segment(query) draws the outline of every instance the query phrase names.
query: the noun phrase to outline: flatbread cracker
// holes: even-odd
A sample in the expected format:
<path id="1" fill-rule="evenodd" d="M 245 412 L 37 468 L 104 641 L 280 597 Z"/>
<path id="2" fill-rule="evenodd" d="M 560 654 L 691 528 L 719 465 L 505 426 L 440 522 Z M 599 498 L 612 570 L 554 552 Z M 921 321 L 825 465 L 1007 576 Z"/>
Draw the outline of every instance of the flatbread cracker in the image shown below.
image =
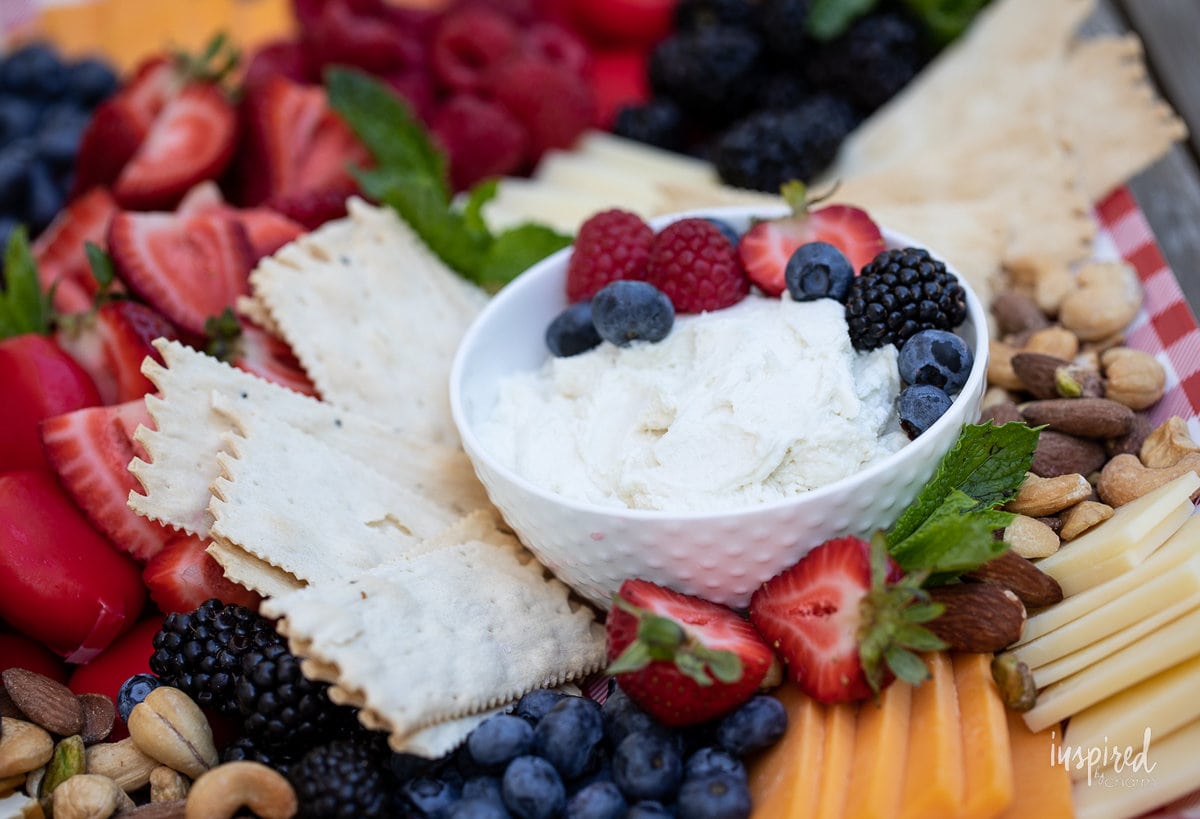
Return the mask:
<path id="1" fill-rule="evenodd" d="M 575 603 L 567 586 L 548 574 L 512 537 L 505 546 L 474 542 L 445 547 L 363 573 L 353 580 L 318 584 L 264 603 L 264 614 L 281 618 L 280 629 L 294 644 L 293 650 L 337 671 L 337 687 L 357 694 L 365 711 L 364 722 L 387 727 L 396 746 L 423 728 L 511 702 L 530 689 L 580 678 L 599 669 L 604 661 L 604 632 L 590 608 Z"/>
<path id="2" fill-rule="evenodd" d="M 282 569 L 254 556 L 237 546 L 219 539 L 214 539 L 209 544 L 206 550 L 222 568 L 226 578 L 266 598 L 278 596 L 304 587 L 304 582 Z"/>

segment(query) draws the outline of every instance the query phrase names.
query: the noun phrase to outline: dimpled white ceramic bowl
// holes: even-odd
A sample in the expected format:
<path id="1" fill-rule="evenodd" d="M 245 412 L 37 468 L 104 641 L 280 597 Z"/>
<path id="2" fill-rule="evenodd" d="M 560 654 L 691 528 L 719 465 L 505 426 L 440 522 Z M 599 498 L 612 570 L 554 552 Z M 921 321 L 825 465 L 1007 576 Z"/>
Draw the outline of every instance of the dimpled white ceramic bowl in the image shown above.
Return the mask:
<path id="1" fill-rule="evenodd" d="M 549 356 L 544 340 L 545 327 L 566 306 L 565 279 L 570 247 L 543 260 L 508 285 L 489 303 L 467 332 L 457 352 L 450 378 L 451 409 L 464 447 L 490 497 L 526 546 L 556 575 L 598 606 L 606 609 L 623 580 L 638 577 L 741 609 L 747 606 L 753 590 L 825 540 L 847 534 L 863 536 L 890 524 L 929 478 L 965 423 L 975 422 L 986 382 L 987 320 L 979 300 L 960 276 L 967 295 L 968 317 L 958 331 L 976 355 L 968 381 L 946 414 L 916 440 L 851 477 L 785 500 L 733 510 L 699 514 L 612 508 L 568 498 L 534 485 L 495 459 L 476 436 L 476 427 L 493 412 L 501 379 L 512 373 L 539 369 Z M 679 214 L 654 220 L 656 229 L 687 215 L 720 217 L 742 232 L 753 218 L 783 215 L 784 210 L 737 207 Z M 885 230 L 888 247 L 919 246 L 915 241 Z"/>

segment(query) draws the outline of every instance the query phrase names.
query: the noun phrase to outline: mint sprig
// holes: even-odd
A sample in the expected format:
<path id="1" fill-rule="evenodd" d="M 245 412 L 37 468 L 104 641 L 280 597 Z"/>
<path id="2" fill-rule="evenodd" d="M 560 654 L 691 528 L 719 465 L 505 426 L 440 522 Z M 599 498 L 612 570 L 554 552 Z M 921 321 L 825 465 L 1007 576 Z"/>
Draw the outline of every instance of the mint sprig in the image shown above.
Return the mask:
<path id="1" fill-rule="evenodd" d="M 987 4 L 988 0 L 904 0 L 906 7 L 922 24 L 932 40 L 939 45 L 946 45 L 965 31 L 979 11 Z M 809 35 L 820 41 L 829 41 L 843 34 L 854 22 L 874 10 L 879 4 L 879 0 L 814 0 L 810 8 L 807 23 Z"/>
<path id="2" fill-rule="evenodd" d="M 31 333 L 44 334 L 49 332 L 53 320 L 52 291 L 43 293 L 25 226 L 17 226 L 10 235 L 5 249 L 3 273 L 4 286 L 0 291 L 0 339 Z"/>
<path id="3" fill-rule="evenodd" d="M 331 106 L 362 141 L 375 160 L 375 167 L 352 169 L 364 195 L 392 207 L 451 269 L 486 289 L 498 289 L 535 262 L 571 243 L 571 238 L 543 225 L 523 224 L 494 235 L 482 219 L 482 207 L 496 195 L 496 181 L 484 181 L 465 194 L 461 206 L 456 206 L 447 178 L 445 158 L 406 104 L 383 83 L 361 72 L 344 68 L 328 69 L 324 78 Z"/>

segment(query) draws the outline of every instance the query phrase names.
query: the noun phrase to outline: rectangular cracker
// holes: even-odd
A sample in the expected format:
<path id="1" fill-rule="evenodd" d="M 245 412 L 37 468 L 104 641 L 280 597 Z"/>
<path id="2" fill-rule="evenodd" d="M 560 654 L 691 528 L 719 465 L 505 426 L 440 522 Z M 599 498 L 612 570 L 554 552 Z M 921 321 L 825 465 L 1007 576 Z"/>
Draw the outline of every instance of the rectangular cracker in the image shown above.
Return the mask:
<path id="1" fill-rule="evenodd" d="M 452 359 L 462 335 L 485 301 L 484 294 L 448 269 L 393 211 L 352 199 L 348 216 L 332 227 L 285 247 L 283 252 L 262 260 L 250 278 L 255 298 L 262 302 L 322 396 L 329 402 L 381 420 L 426 441 L 455 444 L 458 438 L 449 411 L 447 382 Z"/>
<path id="2" fill-rule="evenodd" d="M 368 571 L 351 580 L 320 584 L 265 602 L 264 614 L 283 618 L 279 627 L 293 643 L 293 650 L 326 668 L 347 700 L 360 702 L 370 722 L 387 728 L 396 746 L 426 727 L 493 708 L 513 700 L 532 688 L 578 679 L 599 669 L 604 661 L 604 632 L 591 609 L 575 602 L 566 586 L 551 576 L 512 538 L 503 546 L 476 541 L 438 549 Z"/>

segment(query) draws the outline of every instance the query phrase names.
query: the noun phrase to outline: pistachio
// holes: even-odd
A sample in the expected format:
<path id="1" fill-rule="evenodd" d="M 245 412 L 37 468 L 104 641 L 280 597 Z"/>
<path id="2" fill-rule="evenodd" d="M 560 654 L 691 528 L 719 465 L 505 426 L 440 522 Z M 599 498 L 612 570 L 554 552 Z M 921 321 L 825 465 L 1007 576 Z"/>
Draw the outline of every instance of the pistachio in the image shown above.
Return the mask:
<path id="1" fill-rule="evenodd" d="M 1159 400 L 1164 393 L 1166 381 L 1165 369 L 1153 356 L 1142 351 L 1124 347 L 1115 347 L 1102 353 L 1101 362 L 1105 379 L 1105 397 L 1136 410 L 1148 408 Z"/>
<path id="2" fill-rule="evenodd" d="M 199 706 L 180 690 L 169 686 L 160 686 L 149 693 L 144 700 L 132 709 L 128 722 L 130 735 L 138 749 L 163 764 L 189 776 L 194 779 L 216 765 L 218 760 L 210 726 Z"/>
<path id="3" fill-rule="evenodd" d="M 1028 711 L 1036 704 L 1037 688 L 1031 672 L 1026 663 L 1017 659 L 1015 655 L 1006 652 L 993 658 L 991 669 L 993 678 L 1005 704 L 1009 709 L 1019 712 Z"/>
<path id="4" fill-rule="evenodd" d="M 64 739 L 59 742 L 47 767 L 46 773 L 39 784 L 38 797 L 43 798 L 51 796 L 56 788 L 72 777 L 86 772 L 85 747 L 82 739 L 78 734 Z"/>

